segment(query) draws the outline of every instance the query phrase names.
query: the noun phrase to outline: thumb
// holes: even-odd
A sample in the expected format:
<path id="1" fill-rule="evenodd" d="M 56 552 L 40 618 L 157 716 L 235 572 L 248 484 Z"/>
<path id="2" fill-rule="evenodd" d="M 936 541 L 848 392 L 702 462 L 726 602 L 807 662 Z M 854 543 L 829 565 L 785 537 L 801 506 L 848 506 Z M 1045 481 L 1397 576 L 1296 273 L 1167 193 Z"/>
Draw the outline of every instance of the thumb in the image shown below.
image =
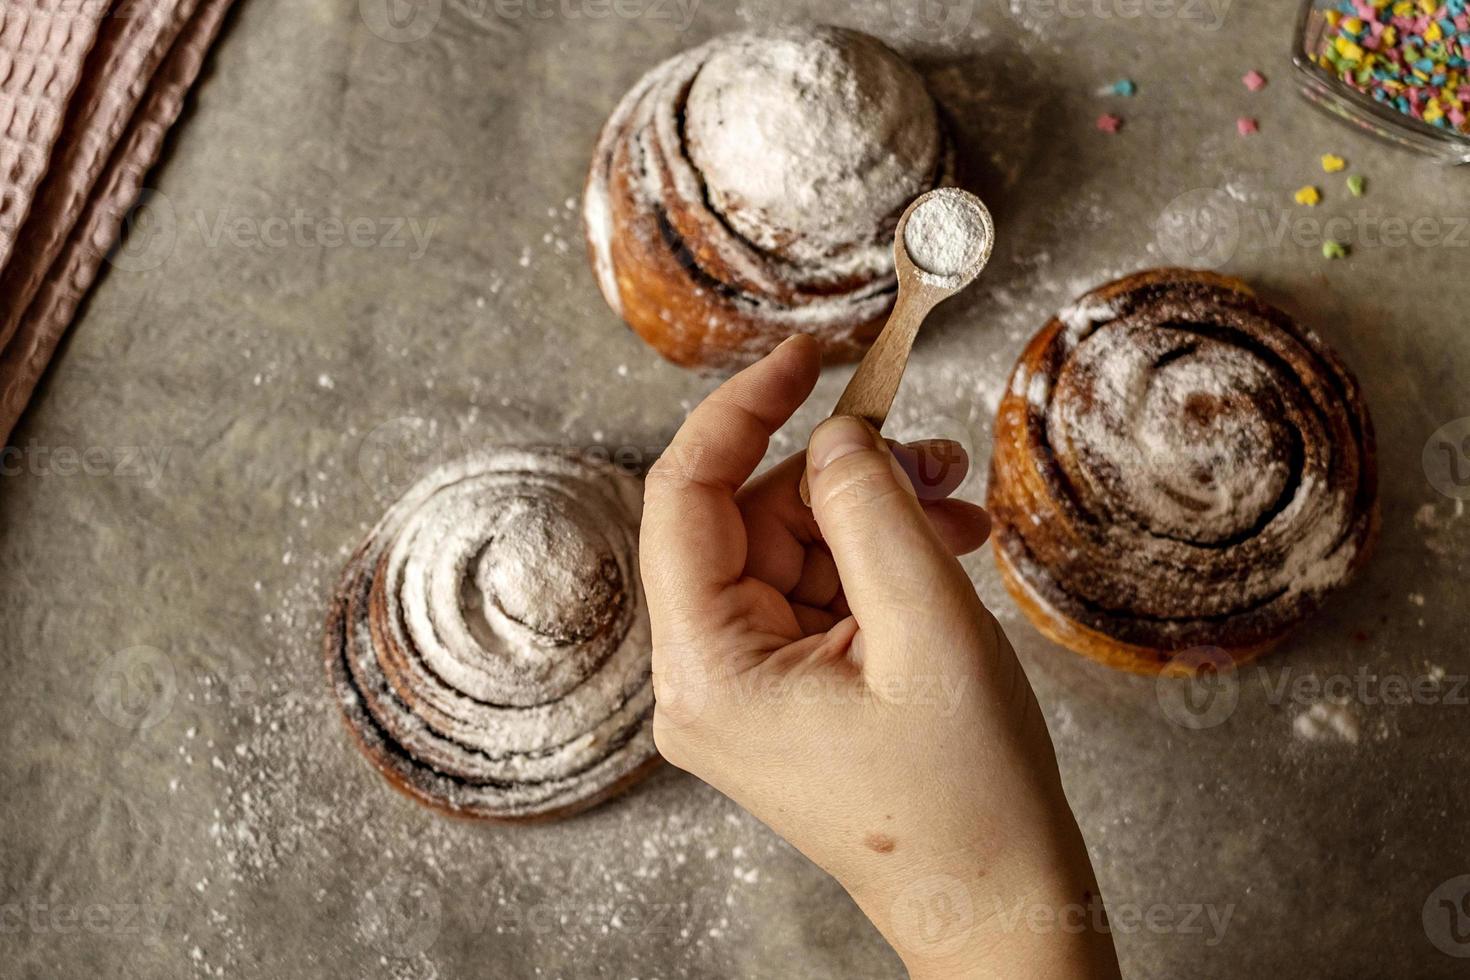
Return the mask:
<path id="1" fill-rule="evenodd" d="M 847 601 L 863 635 L 864 670 L 908 670 L 917 665 L 905 663 L 911 653 L 931 663 L 936 651 L 961 647 L 985 617 L 967 574 L 931 525 L 906 474 L 879 433 L 863 420 L 839 415 L 819 425 L 812 435 L 806 460 L 814 515 L 837 568 Z M 929 636 L 945 642 L 924 642 Z"/>

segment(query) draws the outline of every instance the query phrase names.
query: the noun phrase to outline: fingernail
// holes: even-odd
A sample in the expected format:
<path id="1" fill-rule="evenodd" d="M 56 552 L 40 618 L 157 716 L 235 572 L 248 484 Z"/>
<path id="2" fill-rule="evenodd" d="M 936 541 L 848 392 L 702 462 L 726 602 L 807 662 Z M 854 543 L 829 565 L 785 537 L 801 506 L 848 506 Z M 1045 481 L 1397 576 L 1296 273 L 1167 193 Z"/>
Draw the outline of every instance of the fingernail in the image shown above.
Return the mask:
<path id="1" fill-rule="evenodd" d="M 859 419 L 849 416 L 837 416 L 822 423 L 813 431 L 808 451 L 814 470 L 820 472 L 837 460 L 853 453 L 875 448 L 875 443 L 869 427 Z"/>

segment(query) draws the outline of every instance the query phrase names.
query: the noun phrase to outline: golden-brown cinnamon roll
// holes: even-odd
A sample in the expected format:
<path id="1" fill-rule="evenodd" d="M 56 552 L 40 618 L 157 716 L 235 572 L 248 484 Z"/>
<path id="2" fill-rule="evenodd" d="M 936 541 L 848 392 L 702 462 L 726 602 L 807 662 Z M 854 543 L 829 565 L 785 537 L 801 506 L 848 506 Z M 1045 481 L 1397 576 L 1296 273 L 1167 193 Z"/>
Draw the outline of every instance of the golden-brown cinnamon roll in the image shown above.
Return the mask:
<path id="1" fill-rule="evenodd" d="M 1011 594 L 1043 633 L 1065 646 L 1115 667 L 1141 672 L 1186 672 L 1191 665 L 1170 664 L 1175 653 L 1200 646 L 1218 647 L 1238 664 L 1265 652 L 1365 563 L 1379 524 L 1375 447 L 1371 421 L 1354 376 L 1319 337 L 1258 298 L 1239 280 L 1192 270 L 1162 269 L 1140 273 L 1098 288 L 1052 319 L 1025 348 L 998 410 L 988 496 L 997 559 Z"/>
<path id="2" fill-rule="evenodd" d="M 951 177 L 953 152 L 935 103 L 918 72 L 874 37 L 831 26 L 724 35 L 653 68 L 625 97 L 602 131 L 587 184 L 584 211 L 591 259 L 606 300 L 642 338 L 671 361 L 691 368 L 729 369 L 748 364 L 797 331 L 815 335 L 830 358 L 853 358 L 876 337 L 896 294 L 891 237 L 906 204 Z"/>
<path id="3" fill-rule="evenodd" d="M 657 759 L 652 737 L 651 643 L 636 553 L 642 483 L 614 466 L 540 452 L 497 450 L 473 455 L 434 471 L 391 508 L 351 558 L 332 603 L 324 642 L 328 673 L 350 728 L 369 759 L 393 784 L 424 803 L 457 815 L 503 820 L 561 817 L 604 800 L 646 774 Z"/>

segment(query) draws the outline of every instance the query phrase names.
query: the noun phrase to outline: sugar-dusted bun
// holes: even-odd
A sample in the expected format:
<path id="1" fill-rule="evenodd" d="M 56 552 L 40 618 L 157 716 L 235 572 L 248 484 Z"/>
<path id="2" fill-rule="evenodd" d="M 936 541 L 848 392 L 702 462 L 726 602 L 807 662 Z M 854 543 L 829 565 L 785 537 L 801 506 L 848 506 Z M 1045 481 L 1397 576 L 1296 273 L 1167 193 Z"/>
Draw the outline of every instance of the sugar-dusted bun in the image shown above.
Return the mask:
<path id="1" fill-rule="evenodd" d="M 886 254 L 895 215 L 930 186 L 941 152 L 938 113 L 922 80 L 915 70 L 874 38 L 853 32 L 819 28 L 729 38 L 712 53 L 692 83 L 686 107 L 685 133 L 690 160 L 703 177 L 711 205 L 747 241 L 790 262 L 819 265 L 831 258 L 878 248 Z M 884 256 L 864 257 L 880 267 Z"/>
<path id="2" fill-rule="evenodd" d="M 1013 596 L 1044 633 L 1074 650 L 1122 669 L 1144 672 L 1191 669 L 1172 662 L 1177 653 L 1199 647 L 1217 647 L 1239 664 L 1274 646 L 1365 563 L 1379 526 L 1375 448 L 1371 421 L 1354 376 L 1317 335 L 1259 299 L 1240 281 L 1192 270 L 1162 269 L 1137 274 L 1092 291 L 1049 322 L 1025 349 L 998 410 L 988 498 L 998 562 Z"/>
<path id="3" fill-rule="evenodd" d="M 604 297 L 647 342 L 676 363 L 695 368 L 730 369 L 754 361 L 791 333 L 808 332 L 817 338 L 830 358 L 855 358 L 873 340 L 895 298 L 892 237 L 898 217 L 914 197 L 950 179 L 953 155 L 936 106 L 918 73 L 881 42 L 864 34 L 830 26 L 726 35 L 665 62 L 645 76 L 621 102 L 602 133 L 589 177 L 584 208 L 591 255 Z"/>
<path id="4" fill-rule="evenodd" d="M 349 726 L 368 758 L 393 784 L 423 802 L 456 815 L 498 820 L 524 820 L 569 815 L 606 798 L 640 778 L 657 760 L 652 738 L 651 641 L 636 553 L 642 483 L 615 467 L 554 454 L 506 449 L 477 453 L 431 473 L 392 507 L 349 562 L 331 606 L 325 641 L 327 670 Z"/>

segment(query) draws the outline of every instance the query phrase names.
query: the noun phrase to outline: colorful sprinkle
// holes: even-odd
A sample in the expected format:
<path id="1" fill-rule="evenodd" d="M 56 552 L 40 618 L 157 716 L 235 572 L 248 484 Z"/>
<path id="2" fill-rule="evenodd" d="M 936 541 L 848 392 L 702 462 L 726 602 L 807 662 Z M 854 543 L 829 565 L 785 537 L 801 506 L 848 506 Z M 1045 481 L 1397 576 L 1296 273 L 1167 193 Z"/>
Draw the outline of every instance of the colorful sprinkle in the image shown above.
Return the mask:
<path id="1" fill-rule="evenodd" d="M 1105 86 L 1099 90 L 1097 94 L 1103 96 L 1114 95 L 1126 97 L 1133 97 L 1137 91 L 1137 85 L 1130 79 L 1124 78 Z"/>
<path id="2" fill-rule="evenodd" d="M 1097 129 L 1103 132 L 1111 134 L 1116 134 L 1122 126 L 1123 121 L 1120 117 L 1110 114 L 1104 114 L 1098 117 L 1096 124 Z"/>
<path id="3" fill-rule="evenodd" d="M 1329 29 L 1323 47 L 1316 55 L 1318 65 L 1350 87 L 1399 112 L 1437 128 L 1470 136 L 1470 4 L 1465 0 L 1336 0 L 1335 8 L 1323 14 Z"/>
<path id="4" fill-rule="evenodd" d="M 1321 198 L 1319 190 L 1312 186 L 1305 186 L 1296 191 L 1294 195 L 1294 199 L 1296 203 L 1305 206 L 1314 207 L 1320 202 Z"/>
<path id="5" fill-rule="evenodd" d="M 1239 135 L 1243 137 L 1258 133 L 1259 127 L 1257 120 L 1247 117 L 1242 117 L 1238 119 L 1236 124 Z"/>
<path id="6" fill-rule="evenodd" d="M 1348 176 L 1346 182 L 1347 188 L 1352 196 L 1356 198 L 1363 197 L 1365 192 L 1365 178 L 1359 175 Z"/>
<path id="7" fill-rule="evenodd" d="M 1246 88 L 1253 92 L 1258 92 L 1267 86 L 1267 79 L 1259 71 L 1252 70 L 1243 76 L 1242 81 Z"/>
<path id="8" fill-rule="evenodd" d="M 1346 258 L 1348 254 L 1348 247 L 1341 243 L 1333 240 L 1326 240 L 1322 246 L 1322 254 L 1325 259 L 1333 260 Z"/>
<path id="9" fill-rule="evenodd" d="M 1342 171 L 1346 166 L 1346 160 L 1339 156 L 1332 154 L 1324 154 L 1321 158 L 1321 165 L 1324 172 L 1329 173 L 1334 173 Z"/>

